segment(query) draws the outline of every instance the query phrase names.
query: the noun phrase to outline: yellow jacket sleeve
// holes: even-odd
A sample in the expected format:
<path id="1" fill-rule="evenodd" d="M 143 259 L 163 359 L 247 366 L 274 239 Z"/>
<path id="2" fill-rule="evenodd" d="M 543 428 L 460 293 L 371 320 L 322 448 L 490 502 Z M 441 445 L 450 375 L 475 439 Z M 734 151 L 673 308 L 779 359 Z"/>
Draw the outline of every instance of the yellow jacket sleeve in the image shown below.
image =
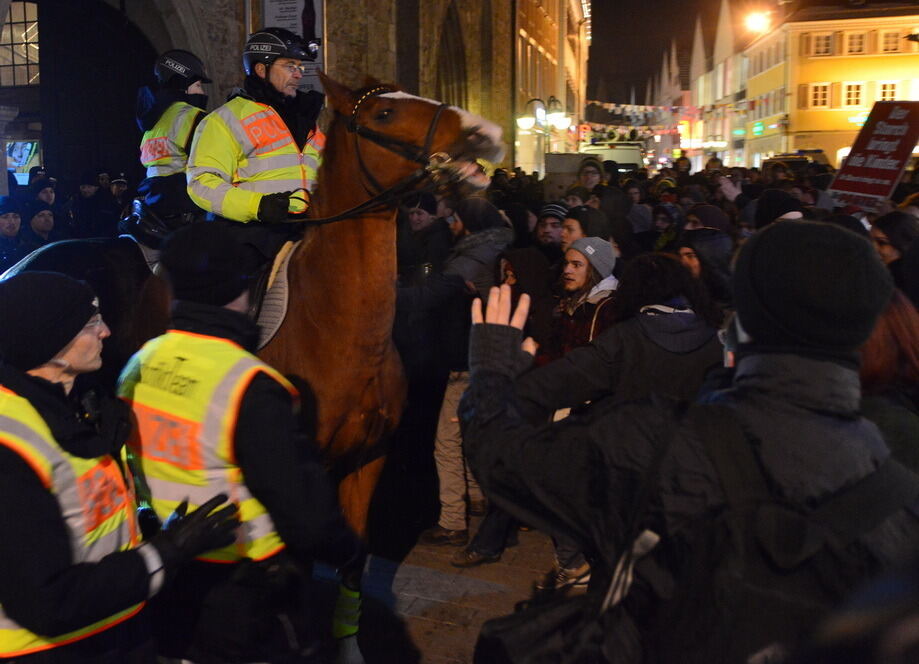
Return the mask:
<path id="1" fill-rule="evenodd" d="M 234 177 L 240 163 L 245 157 L 238 143 L 221 117 L 215 113 L 210 113 L 201 122 L 196 130 L 192 145 L 187 168 L 188 193 L 192 200 L 201 208 L 225 218 L 241 222 L 256 221 L 262 194 L 234 187 Z"/>

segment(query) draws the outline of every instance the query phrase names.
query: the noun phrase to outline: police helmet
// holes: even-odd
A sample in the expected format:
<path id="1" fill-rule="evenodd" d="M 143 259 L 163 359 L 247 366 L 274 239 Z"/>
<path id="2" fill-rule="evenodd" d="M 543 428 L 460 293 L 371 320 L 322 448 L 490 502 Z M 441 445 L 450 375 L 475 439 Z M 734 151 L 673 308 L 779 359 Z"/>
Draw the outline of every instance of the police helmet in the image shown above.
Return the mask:
<path id="1" fill-rule="evenodd" d="M 315 61 L 318 54 L 319 44 L 318 40 L 305 41 L 299 36 L 292 32 L 282 28 L 268 27 L 249 36 L 243 52 L 243 63 L 246 74 L 251 75 L 254 70 L 254 65 L 260 62 L 268 66 L 278 58 L 284 57 L 302 61 Z"/>
<path id="2" fill-rule="evenodd" d="M 212 83 L 211 79 L 207 77 L 203 63 L 199 58 L 189 51 L 176 49 L 165 52 L 157 59 L 154 69 L 154 74 L 159 84 L 164 86 L 168 85 L 179 88 L 184 89 L 199 80 L 204 83 Z"/>

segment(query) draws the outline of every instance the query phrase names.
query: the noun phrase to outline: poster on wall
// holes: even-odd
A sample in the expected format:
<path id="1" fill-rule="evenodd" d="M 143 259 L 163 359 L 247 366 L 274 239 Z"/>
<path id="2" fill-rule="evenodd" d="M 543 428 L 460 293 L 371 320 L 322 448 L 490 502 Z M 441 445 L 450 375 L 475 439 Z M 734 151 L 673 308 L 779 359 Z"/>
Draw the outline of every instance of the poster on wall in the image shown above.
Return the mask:
<path id="1" fill-rule="evenodd" d="M 302 36 L 305 40 L 320 39 L 320 46 L 316 62 L 305 62 L 307 69 L 299 88 L 304 91 L 313 90 L 323 92 L 317 71 L 324 68 L 325 40 L 324 29 L 324 0 L 263 0 L 262 26 L 283 28 Z"/>
<path id="2" fill-rule="evenodd" d="M 876 102 L 849 154 L 829 188 L 829 193 L 842 205 L 850 205 L 866 211 L 875 211 L 885 199 L 889 199 L 898 183 L 903 172 L 919 139 L 919 102 L 907 101 Z"/>

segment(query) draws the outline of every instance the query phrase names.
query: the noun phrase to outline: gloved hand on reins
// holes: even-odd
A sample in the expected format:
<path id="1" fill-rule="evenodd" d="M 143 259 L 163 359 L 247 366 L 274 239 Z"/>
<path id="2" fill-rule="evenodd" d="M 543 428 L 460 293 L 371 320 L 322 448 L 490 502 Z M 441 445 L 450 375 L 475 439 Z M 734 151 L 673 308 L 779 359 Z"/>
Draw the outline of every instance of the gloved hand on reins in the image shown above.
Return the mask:
<path id="1" fill-rule="evenodd" d="M 229 504 L 214 512 L 211 512 L 228 500 L 226 494 L 218 494 L 186 516 L 188 505 L 187 500 L 182 502 L 167 519 L 161 531 L 149 541 L 156 548 L 166 569 L 173 570 L 203 553 L 224 547 L 233 543 L 235 539 L 234 531 L 240 526 L 237 504 Z"/>
<path id="2" fill-rule="evenodd" d="M 286 221 L 288 217 L 289 199 L 293 192 L 288 191 L 279 193 L 267 194 L 263 195 L 260 201 L 257 216 L 260 221 L 267 223 L 278 223 Z"/>

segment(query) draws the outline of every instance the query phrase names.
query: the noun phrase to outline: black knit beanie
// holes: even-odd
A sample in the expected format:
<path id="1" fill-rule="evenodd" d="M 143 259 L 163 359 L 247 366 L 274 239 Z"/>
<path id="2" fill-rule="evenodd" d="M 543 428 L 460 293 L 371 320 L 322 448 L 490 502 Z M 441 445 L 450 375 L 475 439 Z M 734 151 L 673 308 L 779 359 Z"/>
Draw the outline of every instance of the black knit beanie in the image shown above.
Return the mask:
<path id="1" fill-rule="evenodd" d="M 462 222 L 465 229 L 474 234 L 490 228 L 503 226 L 504 222 L 497 208 L 486 199 L 479 197 L 472 197 L 461 200 L 458 204 L 455 211 Z"/>
<path id="2" fill-rule="evenodd" d="M 88 284 L 60 273 L 35 271 L 19 273 L 0 282 L 0 355 L 5 362 L 22 371 L 27 371 L 45 364 L 67 346 L 98 311 L 96 295 Z"/>
<path id="3" fill-rule="evenodd" d="M 248 279 L 244 267 L 245 260 L 242 249 L 227 229 L 217 223 L 201 222 L 188 225 L 179 229 L 165 239 L 159 259 L 166 271 L 175 299 L 219 306 L 223 306 L 238 297 L 248 287 Z"/>
<path id="4" fill-rule="evenodd" d="M 891 276 L 868 241 L 838 226 L 818 222 L 782 221 L 770 225 L 756 234 L 745 243 L 737 259 L 734 277 L 734 300 L 740 323 L 752 338 L 755 347 L 802 347 L 833 353 L 851 353 L 868 338 L 878 317 L 890 299 L 893 288 Z"/>
<path id="5" fill-rule="evenodd" d="M 804 206 L 787 192 L 777 189 L 766 189 L 757 200 L 754 222 L 756 228 L 762 228 L 772 223 L 782 216 L 791 212 L 804 212 Z"/>

